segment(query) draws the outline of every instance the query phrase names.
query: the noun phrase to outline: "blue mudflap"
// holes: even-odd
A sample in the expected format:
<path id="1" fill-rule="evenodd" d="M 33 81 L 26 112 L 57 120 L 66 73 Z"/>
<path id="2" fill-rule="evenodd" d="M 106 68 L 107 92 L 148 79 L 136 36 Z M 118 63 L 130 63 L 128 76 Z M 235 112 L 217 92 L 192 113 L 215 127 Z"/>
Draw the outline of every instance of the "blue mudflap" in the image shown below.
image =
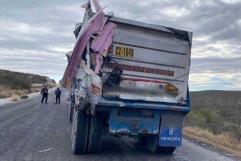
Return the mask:
<path id="1" fill-rule="evenodd" d="M 180 128 L 163 128 L 165 129 L 161 129 L 159 137 L 159 145 L 162 146 L 174 147 L 179 146 L 181 145 L 182 137 L 182 129 Z"/>
<path id="2" fill-rule="evenodd" d="M 162 113 L 161 114 L 161 120 L 159 138 L 159 145 L 162 146 L 173 147 L 180 146 L 182 141 L 182 132 L 183 120 L 186 114 L 174 112 L 164 112 Z"/>

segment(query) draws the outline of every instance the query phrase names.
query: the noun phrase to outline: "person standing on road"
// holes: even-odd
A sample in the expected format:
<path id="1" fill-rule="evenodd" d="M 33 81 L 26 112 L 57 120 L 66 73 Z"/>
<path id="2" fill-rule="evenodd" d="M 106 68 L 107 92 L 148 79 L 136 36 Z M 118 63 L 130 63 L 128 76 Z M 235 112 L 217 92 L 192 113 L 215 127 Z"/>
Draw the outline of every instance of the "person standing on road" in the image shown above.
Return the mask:
<path id="1" fill-rule="evenodd" d="M 48 100 L 48 89 L 46 85 L 41 91 L 42 97 L 41 103 L 45 102 L 44 101 L 44 99 L 46 104 Z"/>
<path id="2" fill-rule="evenodd" d="M 58 87 L 55 91 L 56 99 L 56 104 L 60 104 L 60 101 L 61 91 Z"/>

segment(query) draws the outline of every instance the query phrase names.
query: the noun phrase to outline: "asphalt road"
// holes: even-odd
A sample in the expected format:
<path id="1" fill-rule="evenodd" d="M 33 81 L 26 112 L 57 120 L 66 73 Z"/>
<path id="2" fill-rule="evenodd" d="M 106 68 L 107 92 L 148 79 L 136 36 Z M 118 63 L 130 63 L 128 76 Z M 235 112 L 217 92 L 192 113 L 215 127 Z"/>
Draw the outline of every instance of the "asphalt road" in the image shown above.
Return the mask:
<path id="1" fill-rule="evenodd" d="M 148 151 L 143 148 L 136 148 L 134 144 L 130 139 L 124 138 L 105 137 L 103 140 L 102 153 L 93 155 L 73 155 L 70 149 L 71 145 L 70 136 L 71 125 L 68 121 L 67 116 L 67 104 L 63 103 L 59 105 L 54 104 L 54 97 L 50 95 L 49 104 L 40 104 L 40 96 L 35 97 L 22 102 L 8 104 L 0 106 L 0 161 L 90 161 L 134 161 L 230 161 L 234 159 L 200 146 L 184 139 L 183 142 L 183 146 L 177 149 L 173 155 L 162 155 L 149 153 Z"/>

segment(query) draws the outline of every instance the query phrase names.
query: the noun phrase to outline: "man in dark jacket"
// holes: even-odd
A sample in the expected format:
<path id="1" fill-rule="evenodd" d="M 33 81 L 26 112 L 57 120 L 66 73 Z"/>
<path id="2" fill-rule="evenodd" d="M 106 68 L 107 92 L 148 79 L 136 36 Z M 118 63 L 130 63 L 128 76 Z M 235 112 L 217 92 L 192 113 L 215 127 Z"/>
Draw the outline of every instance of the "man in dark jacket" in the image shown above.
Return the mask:
<path id="1" fill-rule="evenodd" d="M 41 91 L 42 97 L 41 103 L 45 102 L 44 101 L 44 99 L 46 104 L 48 100 L 48 89 L 46 85 Z"/>
<path id="2" fill-rule="evenodd" d="M 60 105 L 60 101 L 61 91 L 58 87 L 55 91 L 56 99 L 56 104 L 58 104 L 59 103 Z"/>

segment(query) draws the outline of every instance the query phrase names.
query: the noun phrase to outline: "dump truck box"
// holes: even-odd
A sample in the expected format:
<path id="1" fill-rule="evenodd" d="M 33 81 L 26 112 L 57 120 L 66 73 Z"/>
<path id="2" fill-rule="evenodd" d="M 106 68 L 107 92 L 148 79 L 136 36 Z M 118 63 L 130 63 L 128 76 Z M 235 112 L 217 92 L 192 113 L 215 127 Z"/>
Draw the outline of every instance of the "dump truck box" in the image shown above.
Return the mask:
<path id="1" fill-rule="evenodd" d="M 127 135 L 134 137 L 137 142 L 141 144 L 147 144 L 148 149 L 153 152 L 161 151 L 165 153 L 172 153 L 176 147 L 181 145 L 182 137 L 182 129 L 184 117 L 190 110 L 190 102 L 188 86 L 188 82 L 190 66 L 192 39 L 192 33 L 185 31 L 163 26 L 143 23 L 111 16 L 107 20 L 117 25 L 111 47 L 108 52 L 101 70 L 101 78 L 103 83 L 102 90 L 102 95 L 95 108 L 96 112 L 94 116 L 88 116 L 83 110 L 79 110 L 75 106 L 71 106 L 70 118 L 73 120 L 72 138 L 72 148 L 75 154 L 98 152 L 101 142 L 101 135 L 106 134 L 117 136 Z"/>
<path id="2" fill-rule="evenodd" d="M 190 102 L 188 86 L 188 82 L 190 66 L 192 39 L 192 33 L 167 27 L 139 22 L 115 17 L 111 17 L 110 20 L 118 25 L 114 35 L 111 53 L 112 61 L 105 65 L 103 69 L 103 78 L 113 72 L 113 69 L 117 67 L 122 70 L 119 84 L 103 86 L 103 96 L 96 109 L 109 108 L 109 133 L 116 135 L 123 135 L 139 136 L 136 138 L 141 138 L 145 137 L 149 139 L 148 143 L 150 148 L 154 151 L 159 148 L 154 148 L 155 144 L 150 142 L 158 142 L 159 147 L 166 147 L 170 153 L 176 146 L 181 146 L 183 120 L 185 116 L 190 110 Z"/>
<path id="3" fill-rule="evenodd" d="M 112 61 L 105 66 L 103 70 L 104 75 L 109 75 L 116 66 L 123 70 L 121 77 L 120 85 L 113 87 L 114 86 L 109 87 L 107 86 L 103 88 L 103 96 L 107 98 L 117 98 L 127 100 L 138 100 L 155 102 L 178 103 L 184 103 L 187 99 L 187 92 L 191 53 L 192 33 L 166 27 L 138 22 L 115 17 L 111 17 L 110 20 L 118 25 L 113 39 L 112 54 Z"/>

